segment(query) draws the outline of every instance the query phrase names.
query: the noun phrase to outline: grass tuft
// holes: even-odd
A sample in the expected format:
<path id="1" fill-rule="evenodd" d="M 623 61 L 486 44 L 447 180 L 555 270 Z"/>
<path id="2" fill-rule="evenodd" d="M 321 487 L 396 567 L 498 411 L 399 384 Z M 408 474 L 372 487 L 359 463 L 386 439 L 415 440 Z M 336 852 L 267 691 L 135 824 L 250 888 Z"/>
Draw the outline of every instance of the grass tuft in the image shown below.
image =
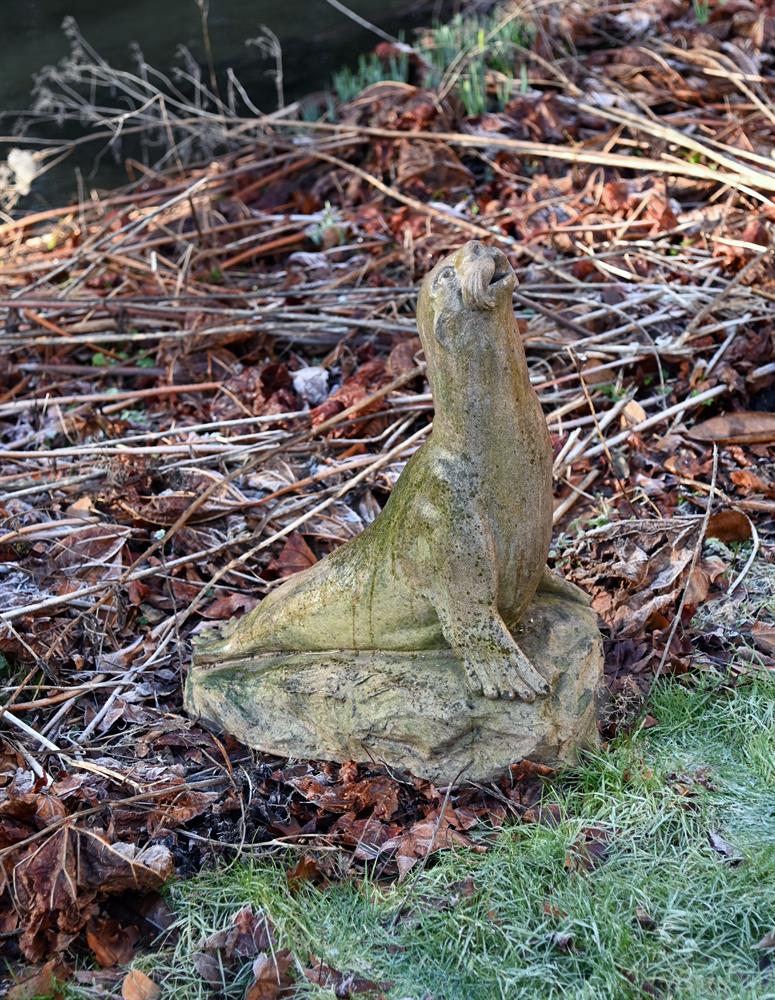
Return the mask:
<path id="1" fill-rule="evenodd" d="M 409 65 L 408 56 L 405 52 L 390 58 L 387 67 L 375 53 L 359 57 L 356 70 L 345 66 L 333 75 L 333 87 L 340 102 L 346 103 L 352 100 L 367 87 L 388 80 L 407 83 L 409 76 Z"/>
<path id="2" fill-rule="evenodd" d="M 547 790 L 546 797 L 561 807 L 558 825 L 517 825 L 487 835 L 493 846 L 484 857 L 461 850 L 443 853 L 433 864 L 394 885 L 379 885 L 366 875 L 320 890 L 307 886 L 295 895 L 288 890 L 284 865 L 276 861 L 243 862 L 172 885 L 169 893 L 178 915 L 177 945 L 139 963 L 162 985 L 165 996 L 203 999 L 208 993 L 190 960 L 203 938 L 227 924 L 245 902 L 264 909 L 274 922 L 282 945 L 291 948 L 301 967 L 312 953 L 338 969 L 393 983 L 386 995 L 392 998 L 433 996 L 435 1000 L 494 1000 L 566 997 L 623 1000 L 659 995 L 684 1000 L 758 1000 L 775 996 L 775 983 L 767 979 L 766 954 L 753 946 L 775 926 L 775 801 L 773 794 L 775 747 L 775 682 L 757 677 L 732 690 L 664 683 L 651 706 L 659 726 L 621 739 L 605 751 L 591 754 Z M 248 964 L 224 989 L 224 997 L 241 997 L 250 976 Z M 319 998 L 332 996 L 298 975 L 297 997 Z M 711 845 L 711 833 L 734 846 L 735 858 L 729 861 Z"/>

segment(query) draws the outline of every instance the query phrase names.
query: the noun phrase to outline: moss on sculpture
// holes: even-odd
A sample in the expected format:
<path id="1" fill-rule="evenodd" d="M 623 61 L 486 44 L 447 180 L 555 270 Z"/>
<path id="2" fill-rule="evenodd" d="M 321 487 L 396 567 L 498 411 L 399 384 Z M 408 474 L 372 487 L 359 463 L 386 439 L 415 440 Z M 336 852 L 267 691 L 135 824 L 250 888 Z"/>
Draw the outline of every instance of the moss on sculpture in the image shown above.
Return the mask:
<path id="1" fill-rule="evenodd" d="M 206 671 L 253 663 L 259 674 L 294 663 L 303 676 L 304 662 L 339 670 L 345 654 L 378 675 L 381 663 L 394 679 L 402 661 L 411 670 L 412 654 L 439 651 L 434 661 L 450 672 L 462 697 L 531 701 L 549 694 L 551 677 L 537 669 L 520 646 L 518 628 L 530 604 L 544 595 L 557 595 L 566 611 L 574 608 L 599 649 L 599 638 L 582 591 L 548 571 L 546 564 L 552 529 L 551 445 L 543 413 L 530 379 L 511 304 L 515 275 L 503 252 L 473 240 L 439 262 L 423 281 L 418 304 L 418 327 L 436 408 L 431 439 L 408 461 L 381 515 L 359 536 L 273 591 L 249 615 L 198 641 L 187 697 L 191 711 L 201 711 L 194 688 L 206 686 Z M 277 742 L 256 733 L 252 744 L 269 748 Z M 251 691 L 258 697 L 253 669 Z M 208 712 L 213 715 L 211 682 Z"/>

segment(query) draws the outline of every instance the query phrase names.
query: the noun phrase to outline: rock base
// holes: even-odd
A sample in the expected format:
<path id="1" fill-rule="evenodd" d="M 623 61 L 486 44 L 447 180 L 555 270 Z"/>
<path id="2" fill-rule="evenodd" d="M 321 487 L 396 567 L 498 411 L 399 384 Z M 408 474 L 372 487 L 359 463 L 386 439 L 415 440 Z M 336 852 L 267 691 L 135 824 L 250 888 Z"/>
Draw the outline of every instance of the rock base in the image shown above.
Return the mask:
<path id="1" fill-rule="evenodd" d="M 261 654 L 248 659 L 212 662 L 217 640 L 202 640 L 187 680 L 185 698 L 187 712 L 211 728 L 229 733 L 253 748 L 291 758 L 380 762 L 441 784 L 468 780 L 485 781 L 498 777 L 508 765 L 523 758 L 554 765 L 574 761 L 577 747 L 595 745 L 603 674 L 602 642 L 593 611 L 566 597 L 537 594 L 515 636 L 525 653 L 550 684 L 550 693 L 532 703 L 487 699 L 467 693 L 462 667 L 447 648 L 414 652 L 348 651 Z"/>

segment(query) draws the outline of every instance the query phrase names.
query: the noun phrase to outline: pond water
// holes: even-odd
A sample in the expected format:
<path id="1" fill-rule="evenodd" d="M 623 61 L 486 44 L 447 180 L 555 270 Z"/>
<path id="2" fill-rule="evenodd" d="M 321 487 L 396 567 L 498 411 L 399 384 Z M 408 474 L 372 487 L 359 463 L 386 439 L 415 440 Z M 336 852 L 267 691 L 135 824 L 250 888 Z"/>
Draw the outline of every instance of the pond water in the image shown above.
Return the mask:
<path id="1" fill-rule="evenodd" d="M 2 42 L 2 65 L 0 79 L 0 134 L 8 135 L 17 112 L 29 106 L 33 74 L 43 65 L 57 63 L 68 51 L 68 43 L 60 28 L 66 15 L 74 16 L 85 39 L 110 63 L 130 69 L 129 42 L 138 42 L 149 64 L 165 70 L 174 63 L 176 46 L 186 44 L 200 63 L 205 62 L 200 9 L 195 0 L 0 0 L 0 38 Z M 268 25 L 282 43 L 286 101 L 327 86 L 333 72 L 346 64 L 355 65 L 358 54 L 372 49 L 379 39 L 323 0 L 209 0 L 209 30 L 216 67 L 221 72 L 232 66 L 257 107 L 271 112 L 276 106 L 274 82 L 266 75 L 269 64 L 244 42 L 259 33 L 260 25 Z M 412 28 L 441 14 L 444 4 L 412 0 L 348 0 L 348 8 L 393 35 L 403 31 L 410 38 Z M 45 178 L 28 201 L 57 199 L 73 189 L 73 160 Z M 91 182 L 118 183 L 115 169 L 105 164 Z"/>

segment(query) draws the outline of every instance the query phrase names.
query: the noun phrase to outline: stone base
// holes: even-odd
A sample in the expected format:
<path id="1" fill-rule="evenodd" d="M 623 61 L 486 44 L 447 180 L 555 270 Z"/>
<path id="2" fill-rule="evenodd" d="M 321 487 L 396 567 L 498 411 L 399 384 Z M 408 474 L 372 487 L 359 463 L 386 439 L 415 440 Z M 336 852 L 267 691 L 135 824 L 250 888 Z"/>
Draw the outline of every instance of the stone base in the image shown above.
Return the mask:
<path id="1" fill-rule="evenodd" d="M 229 733 L 253 748 L 292 758 L 383 762 L 439 784 L 468 780 L 485 781 L 497 777 L 508 765 L 523 758 L 550 764 L 574 761 L 576 748 L 597 743 L 598 702 L 603 680 L 602 644 L 594 612 L 567 597 L 537 594 L 515 636 L 525 654 L 550 683 L 550 693 L 530 704 L 517 701 L 489 700 L 467 693 L 462 667 L 448 649 L 412 652 L 350 651 L 259 654 L 252 658 L 212 663 L 213 640 L 202 640 L 186 683 L 185 700 L 187 712 L 211 728 Z"/>

